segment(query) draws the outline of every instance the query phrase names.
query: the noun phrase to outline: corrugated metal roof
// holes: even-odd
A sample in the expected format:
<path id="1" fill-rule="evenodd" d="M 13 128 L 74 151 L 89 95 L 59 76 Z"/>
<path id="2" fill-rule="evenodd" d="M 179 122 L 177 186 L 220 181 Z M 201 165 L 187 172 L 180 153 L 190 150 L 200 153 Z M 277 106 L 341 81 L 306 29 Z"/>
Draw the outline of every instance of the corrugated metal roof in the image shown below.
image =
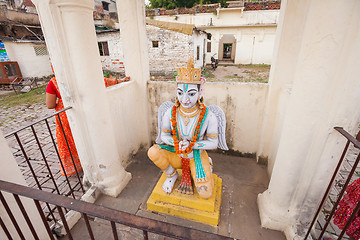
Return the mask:
<path id="1" fill-rule="evenodd" d="M 195 25 L 191 24 L 178 23 L 172 22 L 167 22 L 149 19 L 145 19 L 147 24 L 162 28 L 174 31 L 183 33 L 188 35 L 192 35 Z"/>

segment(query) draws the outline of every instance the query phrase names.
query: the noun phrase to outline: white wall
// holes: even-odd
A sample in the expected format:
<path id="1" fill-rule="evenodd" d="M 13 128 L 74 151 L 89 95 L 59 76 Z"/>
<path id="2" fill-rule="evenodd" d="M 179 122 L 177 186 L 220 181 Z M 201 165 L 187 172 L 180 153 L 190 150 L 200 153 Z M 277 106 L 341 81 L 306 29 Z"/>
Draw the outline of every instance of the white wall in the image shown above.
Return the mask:
<path id="1" fill-rule="evenodd" d="M 229 149 L 243 153 L 256 153 L 260 138 L 264 110 L 268 87 L 268 84 L 248 83 L 209 83 L 205 83 L 204 101 L 206 105 L 217 105 L 221 107 L 225 113 L 227 122 L 226 133 L 226 138 Z M 148 83 L 150 113 L 151 119 L 151 134 L 152 140 L 155 140 L 157 133 L 157 114 L 159 106 L 166 101 L 175 101 L 176 95 L 176 82 L 160 82 L 152 81 Z"/>
<path id="2" fill-rule="evenodd" d="M 2 132 L 0 131 L 0 174 L 0 178 L 1 180 L 22 185 L 27 186 L 25 180 L 9 147 L 6 140 L 3 136 Z M 31 199 L 20 197 L 20 198 L 33 225 L 40 239 L 48 239 L 46 231 L 44 227 L 41 219 L 36 207 Z M 6 192 L 2 192 L 3 194 L 23 233 L 25 237 L 32 236 L 31 232 L 22 214 L 12 195 Z M 16 230 L 11 221 L 2 204 L 0 204 L 0 217 L 4 222 L 7 228 L 14 239 L 20 239 L 17 234 Z M 7 238 L 1 227 L 0 230 L 0 239 L 7 239 Z"/>
<path id="3" fill-rule="evenodd" d="M 114 126 L 113 130 L 117 143 L 120 159 L 123 166 L 127 165 L 132 155 L 136 153 L 140 147 L 144 144 L 144 141 L 139 141 L 139 139 L 143 139 L 145 134 L 140 126 L 144 120 L 140 114 L 136 110 L 141 103 L 140 100 L 142 96 L 134 81 L 126 82 L 109 87 L 106 89 L 107 95 L 110 105 L 110 109 L 113 125 Z"/>
<path id="4" fill-rule="evenodd" d="M 239 14 L 239 9 L 234 11 L 220 11 L 219 15 L 212 13 L 185 14 L 177 15 L 176 21 L 174 15 L 170 15 L 154 16 L 154 20 L 166 21 L 179 22 L 184 23 L 193 24 L 197 27 L 210 26 L 210 19 L 212 19 L 211 21 L 214 26 L 239 26 L 241 25 L 246 26 L 250 25 L 271 24 L 277 24 L 279 16 L 280 10 L 269 10 L 247 11 L 243 11 L 242 14 Z"/>
<path id="5" fill-rule="evenodd" d="M 51 68 L 49 55 L 36 56 L 35 52 L 34 47 L 39 46 L 46 46 L 42 44 L 15 42 L 4 42 L 5 48 L 9 57 L 11 61 L 17 61 L 18 63 L 23 77 L 39 77 L 48 76 L 53 74 Z"/>
<path id="6" fill-rule="evenodd" d="M 204 65 L 204 52 L 206 49 L 207 35 L 204 33 L 193 31 L 192 42 L 193 40 L 193 57 L 195 61 L 194 63 L 194 67 L 197 68 L 202 68 Z M 197 48 L 199 45 L 199 60 L 197 60 Z M 205 45 L 204 43 L 205 41 Z"/>

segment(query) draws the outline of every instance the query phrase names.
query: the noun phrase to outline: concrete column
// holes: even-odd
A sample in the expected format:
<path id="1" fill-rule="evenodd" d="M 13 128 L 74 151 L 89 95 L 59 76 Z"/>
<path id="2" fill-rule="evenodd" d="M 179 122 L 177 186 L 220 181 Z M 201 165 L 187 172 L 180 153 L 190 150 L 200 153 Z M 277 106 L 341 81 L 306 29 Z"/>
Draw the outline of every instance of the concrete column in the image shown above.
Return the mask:
<path id="1" fill-rule="evenodd" d="M 149 68 L 149 63 L 148 48 L 145 24 L 145 4 L 143 0 L 117 0 L 117 8 L 118 12 L 121 38 L 124 48 L 125 69 L 126 75 L 131 76 L 131 81 L 135 81 L 137 86 L 137 91 L 135 92 L 137 101 L 137 108 L 133 110 L 138 112 L 138 119 L 134 119 L 137 123 L 137 128 L 141 130 L 143 136 L 141 137 L 146 141 L 142 144 L 149 145 L 150 141 L 150 129 L 149 131 L 150 119 L 148 113 L 149 104 L 147 94 L 147 83 L 150 77 Z"/>
<path id="2" fill-rule="evenodd" d="M 345 145 L 345 139 L 332 128 L 336 126 L 341 126 L 352 134 L 356 133 L 360 118 L 360 86 L 358 78 L 358 72 L 360 49 L 360 1 L 352 0 L 345 3 L 334 0 L 308 1 L 299 2 L 293 1 L 282 1 L 280 23 L 280 35 L 277 40 L 277 53 L 271 73 L 270 89 L 267 110 L 267 119 L 263 134 L 270 134 L 262 139 L 264 147 L 270 159 L 272 170 L 271 178 L 268 189 L 258 197 L 258 201 L 262 226 L 284 231 L 288 239 L 302 239 L 316 210 Z M 294 34 L 295 29 L 300 32 Z"/>
<path id="3" fill-rule="evenodd" d="M 0 178 L 1 180 L 22 185 L 27 186 L 22 174 L 8 146 L 7 142 L 3 136 L 2 132 L 0 131 L 0 174 Z M 20 198 L 33 225 L 40 239 L 48 239 L 46 230 L 43 224 L 34 202 L 30 199 L 20 197 Z M 2 192 L 10 208 L 23 232 L 24 236 L 32 236 L 32 234 L 12 194 Z M 12 223 L 2 204 L 0 204 L 0 217 L 4 222 L 7 228 L 14 239 L 20 239 L 15 228 Z M 7 238 L 1 227 L 0 227 L 0 239 L 7 239 Z"/>
<path id="4" fill-rule="evenodd" d="M 71 110 L 67 112 L 69 120 L 86 178 L 93 185 L 99 188 L 104 193 L 116 197 L 132 177 L 125 171 L 120 162 L 118 150 L 113 130 L 108 99 L 106 95 L 100 58 L 95 31 L 93 16 L 94 2 L 90 0 L 33 0 L 40 18 L 43 31 L 60 90 L 65 106 L 73 106 Z"/>

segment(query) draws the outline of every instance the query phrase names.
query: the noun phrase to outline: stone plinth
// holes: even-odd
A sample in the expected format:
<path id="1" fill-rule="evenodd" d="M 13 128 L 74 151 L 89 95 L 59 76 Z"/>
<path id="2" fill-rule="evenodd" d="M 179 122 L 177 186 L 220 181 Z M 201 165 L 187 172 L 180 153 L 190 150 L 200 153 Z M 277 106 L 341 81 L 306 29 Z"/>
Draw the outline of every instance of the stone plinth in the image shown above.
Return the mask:
<path id="1" fill-rule="evenodd" d="M 222 179 L 213 174 L 214 182 L 215 185 L 213 195 L 208 199 L 204 199 L 200 198 L 195 188 L 194 191 L 194 195 L 189 195 L 181 194 L 175 191 L 174 191 L 180 182 L 181 176 L 181 170 L 178 170 L 179 176 L 175 184 L 173 192 L 169 195 L 162 190 L 162 186 L 166 178 L 166 174 L 163 173 L 152 192 L 147 202 L 147 210 L 152 211 L 159 212 L 188 219 L 210 225 L 217 226 L 219 222 L 222 188 Z"/>

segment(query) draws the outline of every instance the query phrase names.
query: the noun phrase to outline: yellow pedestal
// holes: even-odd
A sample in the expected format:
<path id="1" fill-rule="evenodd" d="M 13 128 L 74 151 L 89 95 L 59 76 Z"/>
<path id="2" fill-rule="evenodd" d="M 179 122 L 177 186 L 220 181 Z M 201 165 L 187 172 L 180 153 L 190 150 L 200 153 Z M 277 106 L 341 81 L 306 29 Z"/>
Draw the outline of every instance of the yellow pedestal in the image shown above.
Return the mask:
<path id="1" fill-rule="evenodd" d="M 222 179 L 213 174 L 214 182 L 214 188 L 213 195 L 208 199 L 204 199 L 200 198 L 195 188 L 194 191 L 194 195 L 187 195 L 176 192 L 175 189 L 180 182 L 181 176 L 181 170 L 178 170 L 179 176 L 175 184 L 171 194 L 167 194 L 162 190 L 162 186 L 166 178 L 166 173 L 162 174 L 147 202 L 147 209 L 151 211 L 159 212 L 192 220 L 214 226 L 217 226 L 219 221 L 222 190 Z"/>

